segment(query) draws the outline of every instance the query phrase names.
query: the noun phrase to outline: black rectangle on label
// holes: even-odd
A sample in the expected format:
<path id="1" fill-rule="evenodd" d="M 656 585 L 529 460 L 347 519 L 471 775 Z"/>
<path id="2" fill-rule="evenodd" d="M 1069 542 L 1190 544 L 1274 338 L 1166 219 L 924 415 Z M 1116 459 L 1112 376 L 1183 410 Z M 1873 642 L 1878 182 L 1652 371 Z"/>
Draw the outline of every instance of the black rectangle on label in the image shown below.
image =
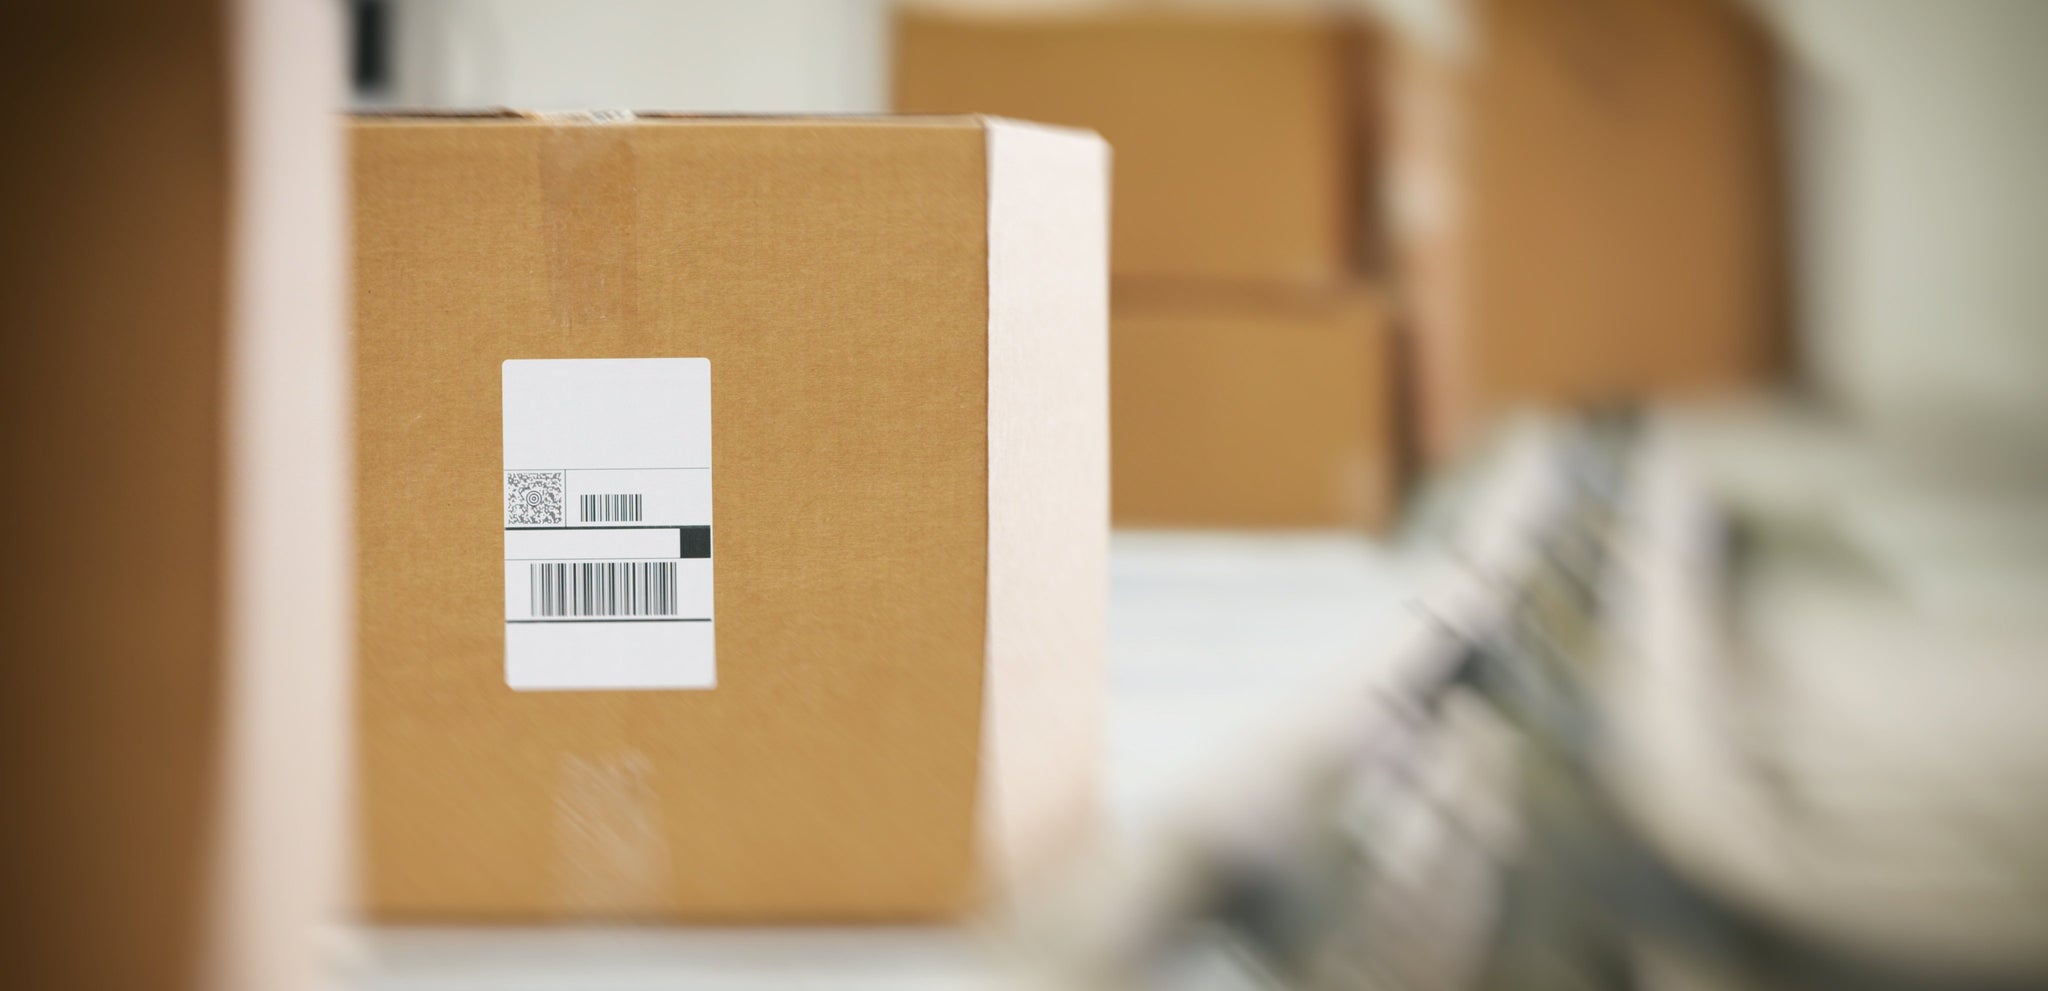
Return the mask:
<path id="1" fill-rule="evenodd" d="M 679 557 L 686 559 L 702 559 L 711 557 L 711 528 L 707 525 L 680 527 L 680 550 Z"/>

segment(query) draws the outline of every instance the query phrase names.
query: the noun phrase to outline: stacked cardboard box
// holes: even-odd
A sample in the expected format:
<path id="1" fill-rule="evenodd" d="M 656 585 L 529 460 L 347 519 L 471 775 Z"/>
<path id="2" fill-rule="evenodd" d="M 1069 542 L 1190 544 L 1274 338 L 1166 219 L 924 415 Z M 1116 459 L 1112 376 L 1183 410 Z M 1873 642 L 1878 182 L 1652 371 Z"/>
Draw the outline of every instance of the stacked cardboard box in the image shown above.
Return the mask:
<path id="1" fill-rule="evenodd" d="M 1394 428 L 1386 387 L 1393 373 L 1381 333 L 1381 307 L 1370 292 L 1254 298 L 1232 292 L 1129 286 L 1119 289 L 1113 308 L 1111 363 L 1116 377 L 1112 400 L 1115 501 L 1122 520 L 1186 525 L 1228 523 L 1274 525 L 1377 523 L 1391 516 L 1392 466 L 1385 452 Z"/>
<path id="2" fill-rule="evenodd" d="M 1783 361 L 1784 259 L 1773 46 L 1744 4 L 1724 0 L 1473 0 L 1463 38 L 1406 34 L 1390 51 L 1389 144 L 1392 222 L 1404 302 L 1415 318 L 1420 447 L 1434 461 L 1458 452 L 1493 413 L 1514 404 L 1586 405 L 1739 388 L 1767 378 Z"/>
<path id="3" fill-rule="evenodd" d="M 1351 16 L 1308 8 L 1154 4 L 981 8 L 915 4 L 898 10 L 893 99 L 898 110 L 922 113 L 985 112 L 1088 127 L 1103 133 L 1114 149 L 1113 508 L 1118 524 L 1189 526 L 1380 526 L 1390 517 L 1394 478 L 1390 341 L 1383 310 L 1361 282 L 1378 253 L 1373 205 L 1372 34 Z"/>
<path id="4" fill-rule="evenodd" d="M 980 119 L 786 119 L 505 116 L 363 118 L 352 129 L 356 221 L 361 782 L 367 908 L 384 920 L 543 920 L 563 918 L 831 921 L 926 918 L 965 910 L 988 885 L 1072 839 L 1091 811 L 1105 622 L 1107 517 L 1107 158 L 1094 135 Z"/>

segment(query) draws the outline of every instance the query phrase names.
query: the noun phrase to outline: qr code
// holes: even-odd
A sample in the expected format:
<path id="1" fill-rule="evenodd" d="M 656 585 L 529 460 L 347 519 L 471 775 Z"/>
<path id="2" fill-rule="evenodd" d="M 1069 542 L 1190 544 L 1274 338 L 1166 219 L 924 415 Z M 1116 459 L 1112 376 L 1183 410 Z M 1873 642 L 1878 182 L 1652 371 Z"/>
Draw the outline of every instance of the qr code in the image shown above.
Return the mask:
<path id="1" fill-rule="evenodd" d="M 506 526 L 558 526 L 564 524 L 565 490 L 565 474 L 561 472 L 506 472 Z"/>

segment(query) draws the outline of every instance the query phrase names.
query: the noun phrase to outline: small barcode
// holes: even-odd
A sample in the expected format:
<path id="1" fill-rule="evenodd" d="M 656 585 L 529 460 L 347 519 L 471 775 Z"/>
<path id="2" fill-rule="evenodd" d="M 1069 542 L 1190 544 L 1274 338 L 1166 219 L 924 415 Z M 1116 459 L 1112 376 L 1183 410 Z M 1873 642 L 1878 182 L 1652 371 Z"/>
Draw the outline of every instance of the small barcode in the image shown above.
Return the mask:
<path id="1" fill-rule="evenodd" d="M 580 497 L 581 522 L 640 522 L 642 518 L 642 494 L 587 494 Z"/>
<path id="2" fill-rule="evenodd" d="M 530 565 L 531 615 L 541 618 L 676 616 L 677 612 L 676 564 L 672 561 L 647 562 L 584 562 L 535 563 Z"/>

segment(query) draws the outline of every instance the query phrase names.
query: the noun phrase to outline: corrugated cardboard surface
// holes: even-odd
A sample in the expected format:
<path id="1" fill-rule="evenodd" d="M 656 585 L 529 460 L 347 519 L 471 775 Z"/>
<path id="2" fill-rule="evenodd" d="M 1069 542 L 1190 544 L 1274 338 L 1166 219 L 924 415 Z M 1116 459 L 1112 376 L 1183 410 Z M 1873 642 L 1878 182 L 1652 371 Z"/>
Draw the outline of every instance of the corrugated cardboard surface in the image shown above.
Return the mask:
<path id="1" fill-rule="evenodd" d="M 1232 527 L 1382 527 L 1391 518 L 1397 462 L 1389 336 L 1378 299 L 1362 290 L 1319 297 L 1259 297 L 1185 289 L 1119 287 L 1112 312 L 1112 504 L 1118 525 Z"/>
<path id="2" fill-rule="evenodd" d="M 894 54 L 894 107 L 904 112 L 991 113 L 1099 130 L 1116 151 L 1112 267 L 1117 276 L 1188 279 L 1323 289 L 1340 284 L 1359 270 L 1369 249 L 1371 164 L 1367 141 L 1369 36 L 1361 26 L 1336 14 L 1303 9 L 1250 9 L 1136 4 L 993 10 L 918 3 L 898 10 Z"/>
<path id="3" fill-rule="evenodd" d="M 913 121 L 678 120 L 607 124 L 488 120 L 367 120 L 354 125 L 357 221 L 362 779 L 369 910 L 386 919 L 535 919 L 558 917 L 847 920 L 934 916 L 958 910 L 974 896 L 985 659 L 991 606 L 989 165 L 982 122 L 960 118 Z M 511 692 L 502 677 L 499 365 L 506 358 L 705 356 L 711 365 L 719 686 L 707 692 Z"/>
<path id="4" fill-rule="evenodd" d="M 1782 359 L 1784 272 L 1773 51 L 1747 12 L 1727 0 L 1492 0 L 1476 8 L 1471 62 L 1459 67 L 1413 53 L 1399 60 L 1411 89 L 1396 117 L 1399 143 L 1439 146 L 1413 155 L 1451 177 L 1435 194 L 1451 202 L 1431 230 L 1407 233 L 1410 293 L 1418 308 L 1425 369 L 1424 409 L 1436 453 L 1445 453 L 1488 411 L 1516 402 L 1578 404 L 1742 387 L 1770 376 Z"/>

